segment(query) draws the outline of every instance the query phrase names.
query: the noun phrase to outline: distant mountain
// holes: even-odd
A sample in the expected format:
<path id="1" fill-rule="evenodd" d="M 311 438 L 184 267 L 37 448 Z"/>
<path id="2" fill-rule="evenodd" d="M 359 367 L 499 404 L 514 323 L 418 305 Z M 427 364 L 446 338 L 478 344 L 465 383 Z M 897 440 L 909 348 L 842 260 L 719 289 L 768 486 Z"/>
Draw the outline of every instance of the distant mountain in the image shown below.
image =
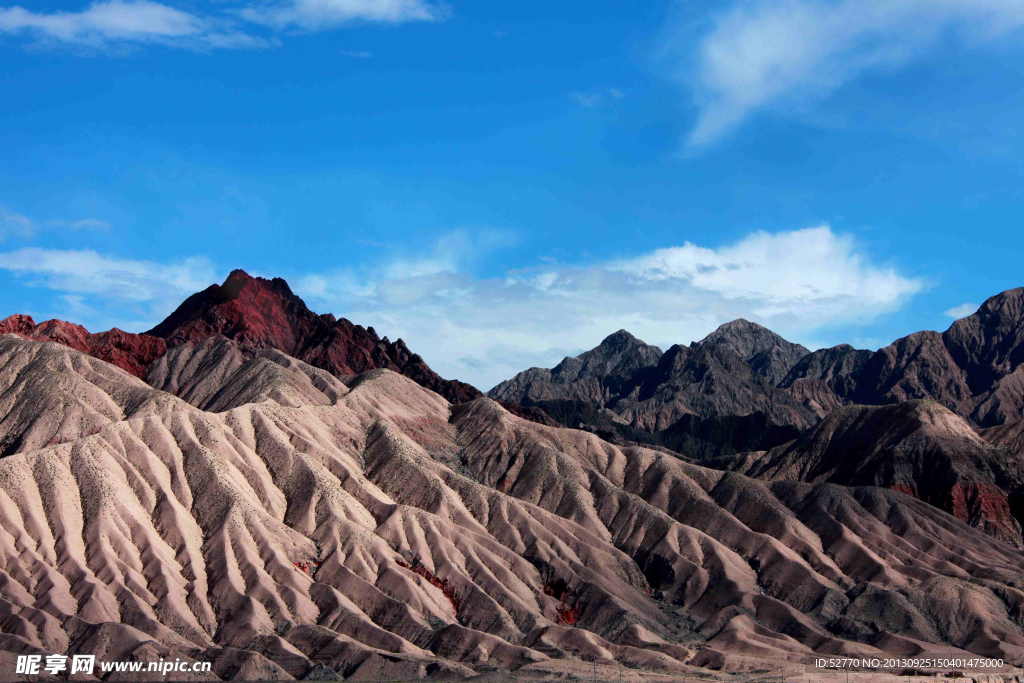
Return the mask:
<path id="1" fill-rule="evenodd" d="M 810 352 L 757 324 L 740 319 L 723 325 L 704 339 L 689 346 L 674 345 L 654 362 L 648 355 L 631 375 L 628 364 L 601 374 L 602 364 L 586 362 L 591 355 L 601 358 L 608 354 L 609 341 L 575 359 L 568 358 L 552 371 L 534 368 L 498 385 L 487 395 L 528 405 L 555 400 L 578 400 L 612 412 L 628 424 L 652 433 L 664 430 L 685 414 L 705 418 L 762 412 L 774 423 L 805 428 L 843 405 L 884 405 L 923 399 L 934 400 L 980 428 L 1024 420 L 1024 288 L 1015 288 L 990 298 L 972 315 L 954 322 L 945 333 L 925 331 L 911 334 L 875 352 L 842 345 Z M 612 336 L 633 339 L 632 348 L 655 349 L 621 331 Z M 589 369 L 578 377 L 560 368 L 576 369 L 577 365 Z"/>
<path id="2" fill-rule="evenodd" d="M 907 336 L 876 352 L 857 350 L 845 345 L 813 352 L 799 361 L 778 385 L 824 413 L 846 404 L 883 405 L 918 399 L 930 399 L 938 402 L 979 427 L 989 427 L 1024 419 L 1024 301 L 1024 287 L 1004 292 L 987 300 L 975 314 L 956 321 L 942 334 L 925 331 Z"/>
<path id="3" fill-rule="evenodd" d="M 567 357 L 553 369 L 531 368 L 496 386 L 487 395 L 492 398 L 528 405 L 550 400 L 580 400 L 600 408 L 631 387 L 626 386 L 639 370 L 656 365 L 663 353 L 660 348 L 645 344 L 623 329 L 605 338 L 598 346 L 576 357 Z"/>
<path id="4" fill-rule="evenodd" d="M 653 432 L 667 429 L 687 414 L 707 418 L 765 413 L 773 423 L 805 428 L 817 422 L 816 415 L 792 395 L 778 390 L 767 376 L 779 373 L 770 361 L 784 360 L 785 352 L 777 347 L 764 349 L 746 358 L 736 353 L 733 335 L 712 336 L 689 346 L 673 345 L 659 360 L 658 364 L 635 375 L 630 395 L 620 396 L 608 406 L 629 423 Z M 763 362 L 758 368 L 751 363 L 755 360 Z"/>
<path id="5" fill-rule="evenodd" d="M 742 318 L 722 325 L 704 339 L 700 345 L 712 345 L 730 350 L 746 362 L 756 374 L 763 376 L 772 385 L 778 384 L 798 361 L 811 352 L 800 344 L 791 343 L 772 331 Z"/>
<path id="6" fill-rule="evenodd" d="M 986 442 L 962 418 L 935 402 L 915 400 L 888 406 L 845 406 L 834 411 L 815 427 L 791 442 L 765 452 L 749 453 L 713 460 L 708 464 L 762 479 L 841 484 L 847 486 L 879 486 L 903 491 L 932 504 L 995 537 L 1022 548 L 1021 525 L 1011 512 L 1024 496 L 1024 461 L 1019 452 Z M 1004 440 L 1012 445 L 1012 434 Z"/>
<path id="7" fill-rule="evenodd" d="M 495 387 L 487 395 L 507 402 L 539 407 L 566 425 L 616 433 L 621 438 L 679 448 L 683 454 L 700 457 L 775 445 L 794 437 L 797 431 L 817 422 L 817 414 L 791 393 L 777 390 L 774 385 L 809 351 L 758 325 L 742 319 L 723 325 L 705 339 L 689 346 L 675 345 L 664 353 L 621 330 L 608 337 L 597 347 L 574 358 L 569 356 L 553 369 L 532 368 Z"/>

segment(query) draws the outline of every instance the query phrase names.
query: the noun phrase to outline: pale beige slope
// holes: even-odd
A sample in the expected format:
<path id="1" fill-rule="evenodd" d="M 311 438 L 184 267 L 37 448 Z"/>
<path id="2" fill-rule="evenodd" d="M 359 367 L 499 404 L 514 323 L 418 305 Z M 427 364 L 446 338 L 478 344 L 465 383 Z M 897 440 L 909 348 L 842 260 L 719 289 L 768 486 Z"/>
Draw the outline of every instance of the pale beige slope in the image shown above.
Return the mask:
<path id="1" fill-rule="evenodd" d="M 319 665 L 356 679 L 463 675 L 497 666 L 527 675 L 588 673 L 590 661 L 671 673 L 687 672 L 692 663 L 747 667 L 753 658 L 802 661 L 817 654 L 920 652 L 946 641 L 978 653 L 1017 656 L 1024 652 L 1022 555 L 926 505 L 895 492 L 757 481 L 690 465 L 653 450 L 615 447 L 585 432 L 548 428 L 515 418 L 487 398 L 457 408 L 398 374 L 374 370 L 315 404 L 281 405 L 265 390 L 284 381 L 274 368 L 247 375 L 244 361 L 222 377 L 232 396 L 257 400 L 210 414 L 163 393 L 165 409 L 110 424 L 82 439 L 0 459 L 0 621 L 8 638 L 0 648 L 102 649 L 111 637 L 83 638 L 80 634 L 118 631 L 130 650 L 213 660 L 217 675 L 256 678 L 274 672 L 301 678 Z M 286 359 L 272 365 L 309 376 Z M 286 404 L 302 394 L 278 394 Z"/>
<path id="2" fill-rule="evenodd" d="M 0 504 L 4 517 L 2 580 L 23 642 L 55 650 L 66 648 L 69 622 L 121 623 L 153 638 L 164 647 L 196 657 L 220 647 L 239 647 L 261 653 L 293 675 L 303 675 L 317 656 L 350 674 L 365 667 L 386 672 L 396 660 L 400 675 L 418 675 L 431 669 L 470 672 L 440 659 L 426 647 L 468 664 L 513 667 L 547 660 L 545 655 L 516 645 L 526 627 L 552 623 L 541 612 L 556 616 L 557 601 L 544 595 L 537 569 L 494 540 L 449 491 L 437 489 L 454 512 L 429 502 L 422 509 L 398 503 L 365 477 L 362 468 L 398 462 L 403 475 L 423 473 L 407 456 L 430 460 L 400 429 L 454 436 L 445 401 L 394 373 L 379 373 L 360 382 L 339 406 L 293 409 L 269 403 L 249 405 L 215 416 L 180 403 L 170 414 L 112 423 L 80 441 L 12 456 L 0 461 Z M 458 591 L 450 595 L 410 569 L 421 561 L 428 577 L 452 567 L 449 578 Z M 487 612 L 501 601 L 515 618 L 490 619 Z"/>
<path id="3" fill-rule="evenodd" d="M 70 442 L 97 431 L 107 424 L 140 414 L 166 412 L 174 399 L 153 389 L 137 378 L 108 363 L 74 351 L 56 343 L 31 341 L 9 334 L 0 336 L 0 455 L 30 450 L 50 444 Z"/>
<path id="4" fill-rule="evenodd" d="M 219 412 L 249 403 L 269 401 L 291 406 L 331 404 L 349 391 L 345 385 L 330 373 L 302 362 L 272 348 L 261 349 L 254 352 L 243 350 L 233 341 L 220 335 L 197 342 L 187 342 L 171 349 L 153 364 L 145 378 L 151 386 L 174 395 L 203 410 Z"/>

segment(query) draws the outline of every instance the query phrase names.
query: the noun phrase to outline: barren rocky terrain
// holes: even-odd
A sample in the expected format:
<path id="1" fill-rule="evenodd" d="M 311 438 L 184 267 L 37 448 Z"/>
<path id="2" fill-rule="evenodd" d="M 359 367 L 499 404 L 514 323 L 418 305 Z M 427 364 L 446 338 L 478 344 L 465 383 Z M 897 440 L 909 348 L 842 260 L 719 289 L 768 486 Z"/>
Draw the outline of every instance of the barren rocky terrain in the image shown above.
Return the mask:
<path id="1" fill-rule="evenodd" d="M 917 332 L 874 352 L 843 345 L 811 352 L 754 323 L 742 320 L 727 323 L 704 339 L 689 346 L 675 345 L 664 353 L 621 330 L 579 357 L 568 357 L 553 369 L 531 368 L 491 389 L 489 397 L 528 405 L 577 400 L 614 414 L 630 425 L 653 433 L 667 428 L 685 414 L 706 418 L 764 413 L 773 423 L 805 428 L 844 404 L 883 405 L 918 399 L 935 400 L 977 427 L 993 427 L 1024 418 L 1024 287 L 992 296 L 974 314 L 954 322 L 946 332 Z"/>
<path id="2" fill-rule="evenodd" d="M 1014 516 L 1024 492 L 1024 459 L 1012 439 L 1013 427 L 992 430 L 989 442 L 950 410 L 932 401 L 909 401 L 901 404 L 877 406 L 849 406 L 835 410 L 813 429 L 793 441 L 770 450 L 722 457 L 708 464 L 765 479 L 881 486 L 909 493 L 947 511 L 978 528 L 1017 547 L 1024 547 L 1020 522 Z M 996 434 L 1009 436 L 1000 443 Z"/>
<path id="3" fill-rule="evenodd" d="M 70 323 L 10 316 L 0 324 L 0 665 L 6 672 L 18 654 L 95 654 L 105 660 L 180 658 L 213 663 L 213 678 L 357 680 L 589 678 L 637 680 L 839 680 L 806 666 L 820 656 L 976 654 L 1018 663 L 1024 656 L 1024 557 L 1020 523 L 1024 422 L 1012 420 L 1019 344 L 1012 321 L 1015 291 L 989 301 L 978 315 L 948 332 L 941 346 L 961 373 L 972 397 L 959 403 L 919 400 L 912 387 L 933 387 L 944 364 L 922 360 L 922 352 L 855 352 L 842 348 L 813 353 L 745 320 L 729 324 L 698 344 L 661 351 L 620 330 L 596 349 L 550 370 L 530 369 L 484 397 L 469 385 L 441 378 L 405 346 L 344 320 L 312 314 L 281 280 L 263 280 L 239 272 L 189 299 L 166 321 L 143 336 L 114 330 L 96 335 Z M 879 363 L 901 378 L 876 406 L 851 405 Z"/>
<path id="4" fill-rule="evenodd" d="M 732 321 L 691 346 L 674 345 L 664 353 L 620 330 L 592 350 L 550 369 L 532 368 L 491 389 L 489 397 L 541 409 L 562 424 L 589 430 L 617 443 L 641 443 L 667 448 L 694 461 L 763 478 L 883 486 L 910 493 L 1015 546 L 1021 546 L 1024 513 L 1024 444 L 1021 407 L 1024 403 L 1024 289 L 1013 289 L 988 299 L 974 315 L 955 321 L 945 333 L 917 332 L 875 352 L 844 345 L 811 352 L 747 320 Z"/>
<path id="5" fill-rule="evenodd" d="M 487 397 L 456 405 L 398 373 L 380 369 L 341 379 L 270 348 L 248 358 L 226 337 L 179 345 L 146 374 L 150 383 L 65 346 L 7 335 L 0 337 L 5 440 L 15 445 L 0 462 L 1 648 L 9 653 L 94 653 L 110 659 L 177 657 L 211 661 L 217 677 L 247 679 L 329 676 L 363 679 L 459 678 L 498 669 L 527 677 L 589 675 L 592 668 L 677 675 L 803 665 L 817 654 L 970 652 L 1016 660 L 1024 653 L 1024 554 L 918 499 L 892 489 L 756 479 L 694 465 L 663 451 L 611 444 L 585 431 L 545 426 L 514 416 Z"/>

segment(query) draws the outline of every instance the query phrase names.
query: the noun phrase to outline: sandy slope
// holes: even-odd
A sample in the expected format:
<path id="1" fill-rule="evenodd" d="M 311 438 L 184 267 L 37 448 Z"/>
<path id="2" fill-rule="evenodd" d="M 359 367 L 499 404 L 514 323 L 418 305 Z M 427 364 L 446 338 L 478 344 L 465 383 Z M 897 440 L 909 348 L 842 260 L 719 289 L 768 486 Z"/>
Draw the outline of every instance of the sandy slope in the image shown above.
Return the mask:
<path id="1" fill-rule="evenodd" d="M 0 337 L 0 384 L 11 398 L 2 407 L 5 433 L 20 434 L 25 447 L 0 461 L 0 651 L 93 652 L 109 658 L 179 656 L 213 661 L 216 676 L 249 679 L 308 675 L 316 664 L 356 679 L 460 677 L 495 668 L 526 675 L 590 676 L 591 664 L 680 675 L 702 666 L 737 669 L 804 662 L 816 655 L 964 651 L 1016 659 L 1024 654 L 1024 555 L 914 498 L 882 489 L 761 481 L 687 464 L 658 451 L 613 446 L 586 432 L 546 427 L 514 417 L 488 398 L 455 407 L 402 375 L 379 369 L 342 383 L 286 356 L 270 353 L 244 362 L 211 341 L 182 352 L 149 379 L 219 412 L 206 411 L 68 348 Z"/>
<path id="2" fill-rule="evenodd" d="M 14 335 L 0 335 L 0 455 L 35 449 L 47 445 L 72 441 L 97 431 L 106 425 L 137 415 L 165 410 L 175 401 L 165 393 L 154 390 L 142 381 L 107 363 L 53 342 L 30 342 Z"/>

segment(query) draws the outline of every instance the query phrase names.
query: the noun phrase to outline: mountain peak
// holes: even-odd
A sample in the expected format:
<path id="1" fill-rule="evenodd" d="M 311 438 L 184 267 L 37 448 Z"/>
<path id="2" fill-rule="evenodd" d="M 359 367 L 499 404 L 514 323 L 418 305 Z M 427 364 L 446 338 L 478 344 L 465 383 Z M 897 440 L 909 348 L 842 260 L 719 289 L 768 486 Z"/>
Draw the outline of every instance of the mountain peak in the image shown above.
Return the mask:
<path id="1" fill-rule="evenodd" d="M 763 326 L 747 320 L 743 318 L 737 318 L 735 320 L 721 324 L 715 332 L 719 332 L 735 330 L 768 330 Z"/>
<path id="2" fill-rule="evenodd" d="M 36 326 L 34 319 L 30 316 L 22 314 L 13 314 L 0 321 L 0 334 L 13 333 L 24 335 L 29 335 Z"/>
<path id="3" fill-rule="evenodd" d="M 967 384 L 974 395 L 989 391 L 1004 377 L 1014 372 L 1024 359 L 1024 287 L 1008 290 L 987 299 L 977 311 L 971 315 L 955 321 L 941 337 L 943 344 L 954 362 L 967 373 Z M 982 421 L 1004 422 L 1009 415 L 1000 409 L 990 410 L 991 416 Z M 1018 400 L 1016 408 L 1011 409 L 1012 414 L 1020 413 L 1020 405 Z"/>
<path id="4" fill-rule="evenodd" d="M 765 326 L 740 318 L 721 325 L 713 332 L 705 337 L 699 344 L 715 344 L 724 343 L 732 347 L 735 352 L 746 360 L 772 346 L 800 346 L 789 342 Z M 810 352 L 805 349 L 804 353 Z"/>
<path id="5" fill-rule="evenodd" d="M 647 344 L 623 328 L 605 337 L 598 346 L 571 360 L 587 363 L 614 361 L 615 366 L 624 361 L 628 365 L 637 362 L 642 366 L 653 364 L 662 354 L 661 349 Z"/>
<path id="6" fill-rule="evenodd" d="M 372 328 L 367 329 L 331 315 L 316 315 L 290 288 L 284 279 L 255 277 L 240 269 L 231 272 L 222 285 L 215 284 L 187 299 L 165 320 L 147 333 L 166 341 L 168 347 L 197 342 L 219 335 L 235 341 L 242 349 L 275 349 L 338 376 L 356 374 L 380 368 L 396 371 L 435 391 L 454 403 L 468 401 L 481 394 L 468 384 L 443 379 L 431 370 L 419 355 L 410 352 L 402 340 L 380 339 Z"/>
<path id="7" fill-rule="evenodd" d="M 224 300 L 231 300 L 236 299 L 244 288 L 251 283 L 255 283 L 256 279 L 243 270 L 237 269 L 232 271 L 224 282 L 219 287 L 219 293 Z"/>
<path id="8" fill-rule="evenodd" d="M 624 348 L 635 345 L 641 345 L 646 344 L 624 329 L 620 329 L 604 338 L 598 347 Z"/>
<path id="9" fill-rule="evenodd" d="M 696 346 L 718 346 L 728 349 L 748 363 L 754 371 L 768 379 L 771 384 L 775 385 L 782 381 L 793 366 L 811 351 L 800 345 L 792 343 L 770 330 L 758 324 L 741 318 L 721 325 L 713 332 L 699 342 Z"/>

